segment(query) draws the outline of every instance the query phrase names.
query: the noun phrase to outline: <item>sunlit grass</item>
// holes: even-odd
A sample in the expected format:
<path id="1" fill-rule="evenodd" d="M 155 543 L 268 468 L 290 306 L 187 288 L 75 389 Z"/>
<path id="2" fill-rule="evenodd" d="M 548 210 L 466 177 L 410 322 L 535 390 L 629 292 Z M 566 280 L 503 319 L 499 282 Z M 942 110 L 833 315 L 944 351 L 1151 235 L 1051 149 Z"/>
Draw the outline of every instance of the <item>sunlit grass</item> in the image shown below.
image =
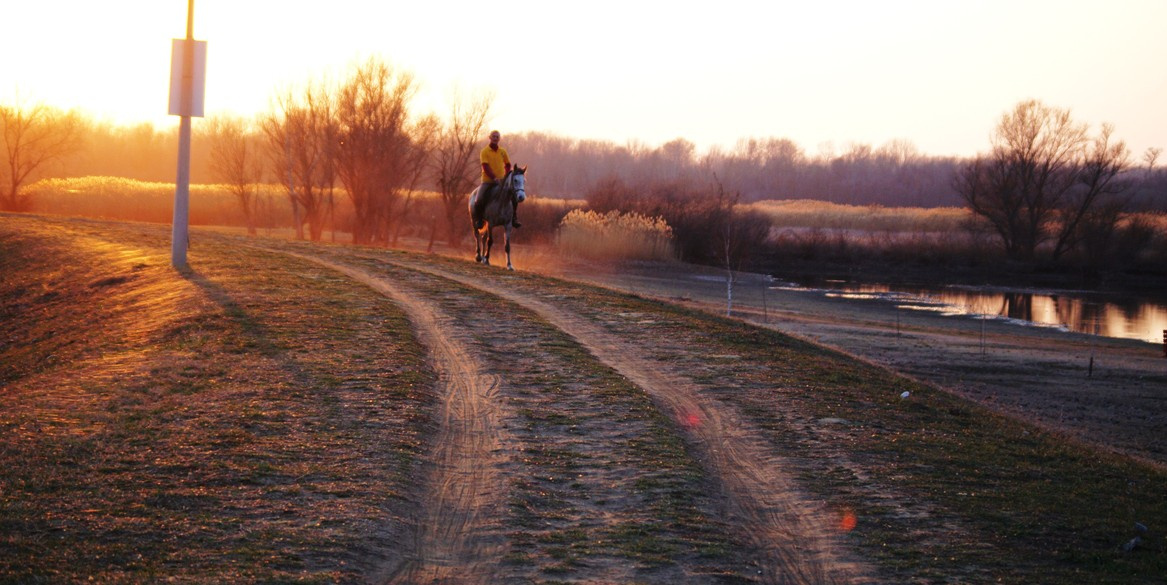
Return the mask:
<path id="1" fill-rule="evenodd" d="M 337 290 L 335 278 L 281 257 L 261 259 L 265 270 L 255 270 L 257 259 L 204 237 L 192 256 L 197 270 L 179 275 L 167 265 L 165 227 L 11 217 L 0 222 L 0 340 L 0 385 L 4 385 L 5 405 L 0 412 L 0 462 L 11 471 L 0 476 L 0 582 L 153 582 L 170 578 L 188 582 L 354 582 L 366 559 L 367 531 L 385 520 L 390 502 L 400 502 L 428 428 L 432 374 L 404 316 L 389 301 L 360 287 Z"/>
<path id="2" fill-rule="evenodd" d="M 175 184 L 171 183 L 139 181 L 117 177 L 93 176 L 77 178 L 41 180 L 30 187 L 34 212 L 55 215 L 99 218 L 158 223 L 172 222 Z M 190 224 L 195 225 L 246 225 L 240 204 L 226 185 L 206 184 L 191 184 L 190 189 Z M 282 185 L 259 185 L 255 206 L 257 218 L 264 227 L 292 225 L 291 209 Z"/>
<path id="3" fill-rule="evenodd" d="M 621 213 L 614 211 L 604 214 L 576 209 L 570 212 L 561 222 L 557 241 L 557 245 L 562 254 L 604 259 L 624 259 L 667 260 L 675 258 L 672 229 L 661 217 L 647 217 L 637 213 Z"/>

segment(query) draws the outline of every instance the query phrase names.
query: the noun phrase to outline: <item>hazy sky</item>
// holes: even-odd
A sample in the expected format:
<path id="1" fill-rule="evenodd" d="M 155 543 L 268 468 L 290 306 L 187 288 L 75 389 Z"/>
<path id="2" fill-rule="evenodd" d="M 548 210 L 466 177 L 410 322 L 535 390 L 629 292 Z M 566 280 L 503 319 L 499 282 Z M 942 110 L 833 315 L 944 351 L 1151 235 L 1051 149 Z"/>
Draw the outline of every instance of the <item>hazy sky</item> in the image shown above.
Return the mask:
<path id="1" fill-rule="evenodd" d="M 728 148 L 744 137 L 786 137 L 813 154 L 830 142 L 838 152 L 854 141 L 878 146 L 892 139 L 909 139 L 925 154 L 967 156 L 986 149 L 997 118 L 1023 99 L 1037 98 L 1052 106 L 1071 108 L 1076 120 L 1096 126 L 1110 121 L 1137 159 L 1148 146 L 1167 147 L 1167 0 L 964 0 L 640 1 L 555 2 L 551 0 L 499 2 L 504 11 L 490 11 L 482 1 L 417 0 L 398 2 L 362 0 L 195 0 L 194 37 L 208 41 L 206 111 L 248 115 L 268 109 L 277 90 L 326 77 L 341 78 L 351 64 L 375 54 L 417 76 L 424 86 L 415 108 L 443 113 L 453 88 L 495 91 L 495 126 L 505 133 L 532 130 L 625 143 L 631 139 L 653 146 L 683 136 L 703 151 L 716 144 Z M 117 122 L 177 123 L 167 116 L 171 38 L 185 36 L 187 0 L 4 0 L 4 30 L 0 37 L 0 101 L 44 101 Z"/>

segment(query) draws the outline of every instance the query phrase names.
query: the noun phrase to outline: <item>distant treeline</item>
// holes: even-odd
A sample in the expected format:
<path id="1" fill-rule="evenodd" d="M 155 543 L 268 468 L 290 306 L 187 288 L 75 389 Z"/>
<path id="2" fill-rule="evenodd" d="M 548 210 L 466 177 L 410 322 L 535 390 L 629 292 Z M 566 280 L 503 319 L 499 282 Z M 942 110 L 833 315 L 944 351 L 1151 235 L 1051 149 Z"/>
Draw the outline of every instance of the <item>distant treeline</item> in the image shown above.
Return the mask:
<path id="1" fill-rule="evenodd" d="M 702 185 L 717 183 L 727 191 L 740 193 L 744 202 L 767 200 L 814 200 L 847 205 L 879 205 L 889 207 L 961 207 L 966 204 L 954 188 L 954 179 L 959 168 L 969 161 L 953 157 L 934 157 L 920 153 L 910 141 L 894 140 L 876 148 L 866 144 L 849 144 L 841 153 L 826 148 L 811 156 L 797 143 L 785 138 L 742 139 L 732 150 L 714 149 L 699 155 L 693 143 L 679 138 L 655 148 L 636 143 L 625 145 L 602 141 L 578 140 L 546 133 L 532 132 L 503 137 L 512 159 L 531 166 L 528 182 L 533 192 L 559 197 L 578 197 L 615 178 L 626 184 L 641 186 L 684 181 Z M 1132 167 L 1123 177 L 1131 183 L 1132 211 L 1167 211 L 1167 168 Z"/>
<path id="2" fill-rule="evenodd" d="M 953 187 L 953 178 L 963 159 L 923 155 L 909 141 L 897 140 L 878 147 L 852 143 L 839 153 L 827 149 L 811 155 L 792 140 L 781 138 L 743 139 L 731 150 L 714 149 L 702 154 L 688 141 L 680 138 L 656 147 L 636 143 L 622 145 L 612 142 L 576 139 L 543 132 L 529 132 L 504 135 L 503 143 L 516 163 L 531 166 L 528 182 L 532 194 L 565 199 L 579 199 L 603 182 L 616 178 L 628 184 L 641 185 L 680 181 L 708 184 L 718 181 L 728 191 L 740 192 L 743 201 L 810 199 L 848 205 L 880 205 L 890 207 L 959 207 L 965 204 Z M 91 123 L 85 133 L 85 147 L 65 160 L 57 177 L 116 176 L 151 182 L 174 182 L 178 136 L 173 128 L 160 130 L 151 125 L 121 126 Z M 1125 175 L 1132 183 L 1133 209 L 1167 211 L 1167 169 L 1135 167 Z M 209 169 L 210 142 L 197 136 L 201 121 L 195 123 L 196 136 L 192 144 L 191 177 L 195 183 L 215 183 Z"/>

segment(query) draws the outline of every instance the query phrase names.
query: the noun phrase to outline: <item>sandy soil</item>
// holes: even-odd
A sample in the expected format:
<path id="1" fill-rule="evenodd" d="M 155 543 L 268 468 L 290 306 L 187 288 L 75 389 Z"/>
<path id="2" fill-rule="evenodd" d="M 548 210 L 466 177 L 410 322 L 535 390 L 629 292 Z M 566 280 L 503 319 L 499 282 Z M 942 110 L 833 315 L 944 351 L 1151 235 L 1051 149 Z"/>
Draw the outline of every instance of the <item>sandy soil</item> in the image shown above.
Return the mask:
<path id="1" fill-rule="evenodd" d="M 876 300 L 829 298 L 818 292 L 775 289 L 762 274 L 737 274 L 733 311 L 734 316 L 817 342 L 945 388 L 1002 412 L 1028 420 L 1074 439 L 1167 466 L 1167 362 L 1161 346 L 1144 342 L 1089 336 L 1050 329 L 897 309 L 893 304 Z M 617 269 L 580 264 L 567 268 L 546 264 L 539 269 L 558 276 L 699 307 L 723 314 L 726 310 L 725 271 L 688 265 L 629 264 Z"/>

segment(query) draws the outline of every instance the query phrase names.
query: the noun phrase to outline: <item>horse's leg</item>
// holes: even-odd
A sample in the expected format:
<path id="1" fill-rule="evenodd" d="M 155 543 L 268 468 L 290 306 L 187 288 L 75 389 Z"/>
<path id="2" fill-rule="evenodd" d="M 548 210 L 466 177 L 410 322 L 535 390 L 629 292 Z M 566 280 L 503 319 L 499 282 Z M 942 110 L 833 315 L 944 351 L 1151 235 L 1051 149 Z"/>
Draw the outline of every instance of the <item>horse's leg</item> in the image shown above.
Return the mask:
<path id="1" fill-rule="evenodd" d="M 483 262 L 486 265 L 490 266 L 490 256 L 491 250 L 493 243 L 493 232 L 494 226 L 488 224 L 487 227 L 485 236 L 486 242 L 486 250 Z"/>
<path id="2" fill-rule="evenodd" d="M 482 243 L 480 230 L 474 228 L 474 207 L 481 187 L 476 187 L 471 193 L 468 202 L 468 210 L 470 217 L 470 222 L 475 243 L 475 262 L 482 263 Z"/>
<path id="3" fill-rule="evenodd" d="M 511 254 L 510 243 L 509 241 L 512 228 L 511 223 L 507 223 L 504 228 L 504 245 L 507 261 L 507 269 L 513 271 L 514 269 L 511 260 Z"/>

